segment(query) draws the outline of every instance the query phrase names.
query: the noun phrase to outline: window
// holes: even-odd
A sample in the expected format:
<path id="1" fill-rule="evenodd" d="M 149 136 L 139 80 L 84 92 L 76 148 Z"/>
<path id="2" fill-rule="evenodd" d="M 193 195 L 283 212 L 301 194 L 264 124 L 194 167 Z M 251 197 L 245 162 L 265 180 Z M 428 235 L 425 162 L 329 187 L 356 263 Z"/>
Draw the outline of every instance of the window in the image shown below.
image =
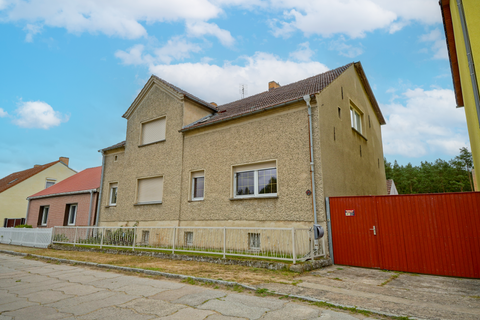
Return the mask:
<path id="1" fill-rule="evenodd" d="M 149 231 L 143 230 L 142 232 L 142 236 L 141 241 L 142 245 L 148 245 L 149 241 Z"/>
<path id="2" fill-rule="evenodd" d="M 50 187 L 54 185 L 56 181 L 55 179 L 48 179 L 46 180 L 46 184 L 45 188 L 46 188 Z"/>
<path id="3" fill-rule="evenodd" d="M 111 183 L 110 186 L 110 192 L 109 205 L 112 206 L 116 206 L 117 199 L 117 195 L 118 183 Z"/>
<path id="4" fill-rule="evenodd" d="M 75 225 L 76 220 L 77 206 L 76 204 L 69 204 L 71 205 L 67 205 L 68 211 L 68 217 L 67 224 L 70 225 Z"/>
<path id="5" fill-rule="evenodd" d="M 248 233 L 248 241 L 250 250 L 254 250 L 256 251 L 260 250 L 261 244 L 260 237 L 260 233 Z"/>
<path id="6" fill-rule="evenodd" d="M 138 179 L 137 198 L 137 204 L 141 204 L 160 203 L 162 202 L 163 190 L 163 177 L 154 177 L 150 178 Z"/>
<path id="7" fill-rule="evenodd" d="M 204 198 L 205 181 L 203 180 L 205 179 L 204 175 L 204 171 L 197 171 L 199 172 L 194 172 L 190 175 L 192 175 L 192 195 L 191 199 L 194 201 L 203 200 Z"/>
<path id="8" fill-rule="evenodd" d="M 41 206 L 40 209 L 38 223 L 38 225 L 45 226 L 47 225 L 48 219 L 49 206 Z"/>
<path id="9" fill-rule="evenodd" d="M 142 123 L 142 128 L 141 145 L 143 145 L 160 141 L 165 140 L 165 132 L 166 118 L 165 117 L 151 121 Z"/>
<path id="10" fill-rule="evenodd" d="M 235 167 L 234 170 L 234 196 L 238 198 L 247 197 L 277 196 L 277 180 L 276 161 L 266 163 Z"/>
<path id="11" fill-rule="evenodd" d="M 353 128 L 357 131 L 362 134 L 362 117 L 360 113 L 356 109 L 352 108 L 350 109 L 351 115 L 351 122 L 352 128 Z"/>
<path id="12" fill-rule="evenodd" d="M 193 246 L 193 232 L 189 231 L 186 231 L 184 234 L 184 240 L 185 246 Z"/>
<path id="13" fill-rule="evenodd" d="M 114 161 L 115 163 L 118 159 L 118 157 L 116 154 L 114 157 Z"/>

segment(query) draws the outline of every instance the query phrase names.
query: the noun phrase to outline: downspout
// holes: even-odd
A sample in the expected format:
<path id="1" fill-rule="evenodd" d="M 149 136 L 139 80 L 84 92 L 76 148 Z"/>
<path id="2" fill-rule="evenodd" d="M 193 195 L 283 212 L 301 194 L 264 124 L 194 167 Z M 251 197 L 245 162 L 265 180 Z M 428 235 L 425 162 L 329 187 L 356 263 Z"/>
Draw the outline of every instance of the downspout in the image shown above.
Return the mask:
<path id="1" fill-rule="evenodd" d="M 27 224 L 29 211 L 30 206 L 30 202 L 31 200 L 27 198 L 28 200 L 27 209 L 25 221 L 25 224 Z"/>
<path id="2" fill-rule="evenodd" d="M 480 126 L 480 98 L 474 63 L 471 48 L 468 31 L 467 27 L 464 13 L 462 0 L 457 0 L 457 4 L 459 12 L 460 20 L 464 37 L 465 46 L 469 69 L 471 78 L 472 86 L 477 114 L 479 128 Z"/>
<path id="3" fill-rule="evenodd" d="M 95 226 L 98 226 L 99 218 L 100 214 L 101 200 L 103 187 L 104 173 L 105 160 L 105 156 L 103 151 L 101 151 L 102 155 L 102 165 L 101 178 L 99 192 L 98 199 L 97 212 L 96 217 Z"/>
<path id="4" fill-rule="evenodd" d="M 314 224 L 317 224 L 317 220 L 316 199 L 315 187 L 314 168 L 313 146 L 312 125 L 312 117 L 310 99 L 311 101 L 310 95 L 304 95 L 303 98 L 307 105 L 308 109 L 309 131 L 309 138 L 310 160 L 311 181 L 312 187 L 312 197 L 314 216 Z"/>
<path id="5" fill-rule="evenodd" d="M 92 225 L 91 223 L 91 219 L 93 203 L 93 190 L 94 189 L 90 190 L 90 200 L 89 211 L 88 222 L 88 226 Z"/>

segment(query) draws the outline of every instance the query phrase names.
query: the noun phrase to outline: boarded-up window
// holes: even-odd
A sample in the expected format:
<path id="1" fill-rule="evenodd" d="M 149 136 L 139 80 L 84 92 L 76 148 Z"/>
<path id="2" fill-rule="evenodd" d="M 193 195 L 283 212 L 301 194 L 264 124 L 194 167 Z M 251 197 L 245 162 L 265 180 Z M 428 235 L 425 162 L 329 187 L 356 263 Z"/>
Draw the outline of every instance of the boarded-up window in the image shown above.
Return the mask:
<path id="1" fill-rule="evenodd" d="M 163 177 L 156 177 L 152 178 L 138 179 L 137 203 L 161 202 L 163 194 Z"/>
<path id="2" fill-rule="evenodd" d="M 155 142 L 165 140 L 165 131 L 166 117 L 158 119 L 152 121 L 146 122 L 142 124 L 142 134 L 141 145 Z"/>

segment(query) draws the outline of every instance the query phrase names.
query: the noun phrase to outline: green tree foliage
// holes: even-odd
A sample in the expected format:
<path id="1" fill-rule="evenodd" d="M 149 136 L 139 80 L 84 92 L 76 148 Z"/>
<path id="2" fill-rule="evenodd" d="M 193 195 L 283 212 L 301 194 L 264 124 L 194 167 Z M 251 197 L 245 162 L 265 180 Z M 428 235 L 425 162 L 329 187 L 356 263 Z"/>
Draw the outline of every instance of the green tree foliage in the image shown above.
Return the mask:
<path id="1" fill-rule="evenodd" d="M 421 163 L 420 166 L 414 166 L 410 163 L 405 166 L 399 165 L 395 159 L 393 165 L 385 159 L 385 171 L 387 179 L 393 179 L 399 194 L 437 193 L 450 192 L 464 192 L 473 190 L 473 185 L 471 172 L 473 164 L 473 159 L 471 154 L 467 148 L 460 148 L 460 154 L 448 162 L 443 160 L 439 159 L 432 163 L 426 161 Z"/>

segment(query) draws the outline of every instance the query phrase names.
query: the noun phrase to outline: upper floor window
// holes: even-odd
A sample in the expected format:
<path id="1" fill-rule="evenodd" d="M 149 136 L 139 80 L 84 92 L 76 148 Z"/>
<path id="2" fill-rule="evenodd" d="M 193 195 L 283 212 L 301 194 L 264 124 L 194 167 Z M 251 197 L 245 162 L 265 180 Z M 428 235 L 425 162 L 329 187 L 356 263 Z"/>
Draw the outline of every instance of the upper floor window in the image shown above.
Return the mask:
<path id="1" fill-rule="evenodd" d="M 353 128 L 360 133 L 363 134 L 362 127 L 362 116 L 360 112 L 356 109 L 352 107 L 350 108 L 351 118 L 351 124 L 352 128 Z"/>
<path id="2" fill-rule="evenodd" d="M 204 171 L 200 171 L 196 172 L 192 172 L 192 195 L 191 199 L 195 201 L 204 199 L 205 182 L 205 178 Z"/>
<path id="3" fill-rule="evenodd" d="M 110 186 L 110 192 L 109 205 L 111 206 L 115 206 L 117 202 L 117 195 L 118 183 L 111 183 Z"/>
<path id="4" fill-rule="evenodd" d="M 142 127 L 141 138 L 140 144 L 143 145 L 156 142 L 165 140 L 166 117 L 161 118 L 150 121 L 142 123 Z"/>
<path id="5" fill-rule="evenodd" d="M 277 175 L 276 164 L 275 160 L 270 162 L 234 167 L 234 196 L 238 198 L 245 197 L 252 197 L 273 196 L 277 196 Z"/>
<path id="6" fill-rule="evenodd" d="M 138 179 L 137 194 L 137 204 L 162 203 L 163 191 L 163 177 L 154 177 L 148 178 Z"/>
<path id="7" fill-rule="evenodd" d="M 56 182 L 56 180 L 54 179 L 46 179 L 46 183 L 45 188 L 47 188 L 53 186 Z"/>

